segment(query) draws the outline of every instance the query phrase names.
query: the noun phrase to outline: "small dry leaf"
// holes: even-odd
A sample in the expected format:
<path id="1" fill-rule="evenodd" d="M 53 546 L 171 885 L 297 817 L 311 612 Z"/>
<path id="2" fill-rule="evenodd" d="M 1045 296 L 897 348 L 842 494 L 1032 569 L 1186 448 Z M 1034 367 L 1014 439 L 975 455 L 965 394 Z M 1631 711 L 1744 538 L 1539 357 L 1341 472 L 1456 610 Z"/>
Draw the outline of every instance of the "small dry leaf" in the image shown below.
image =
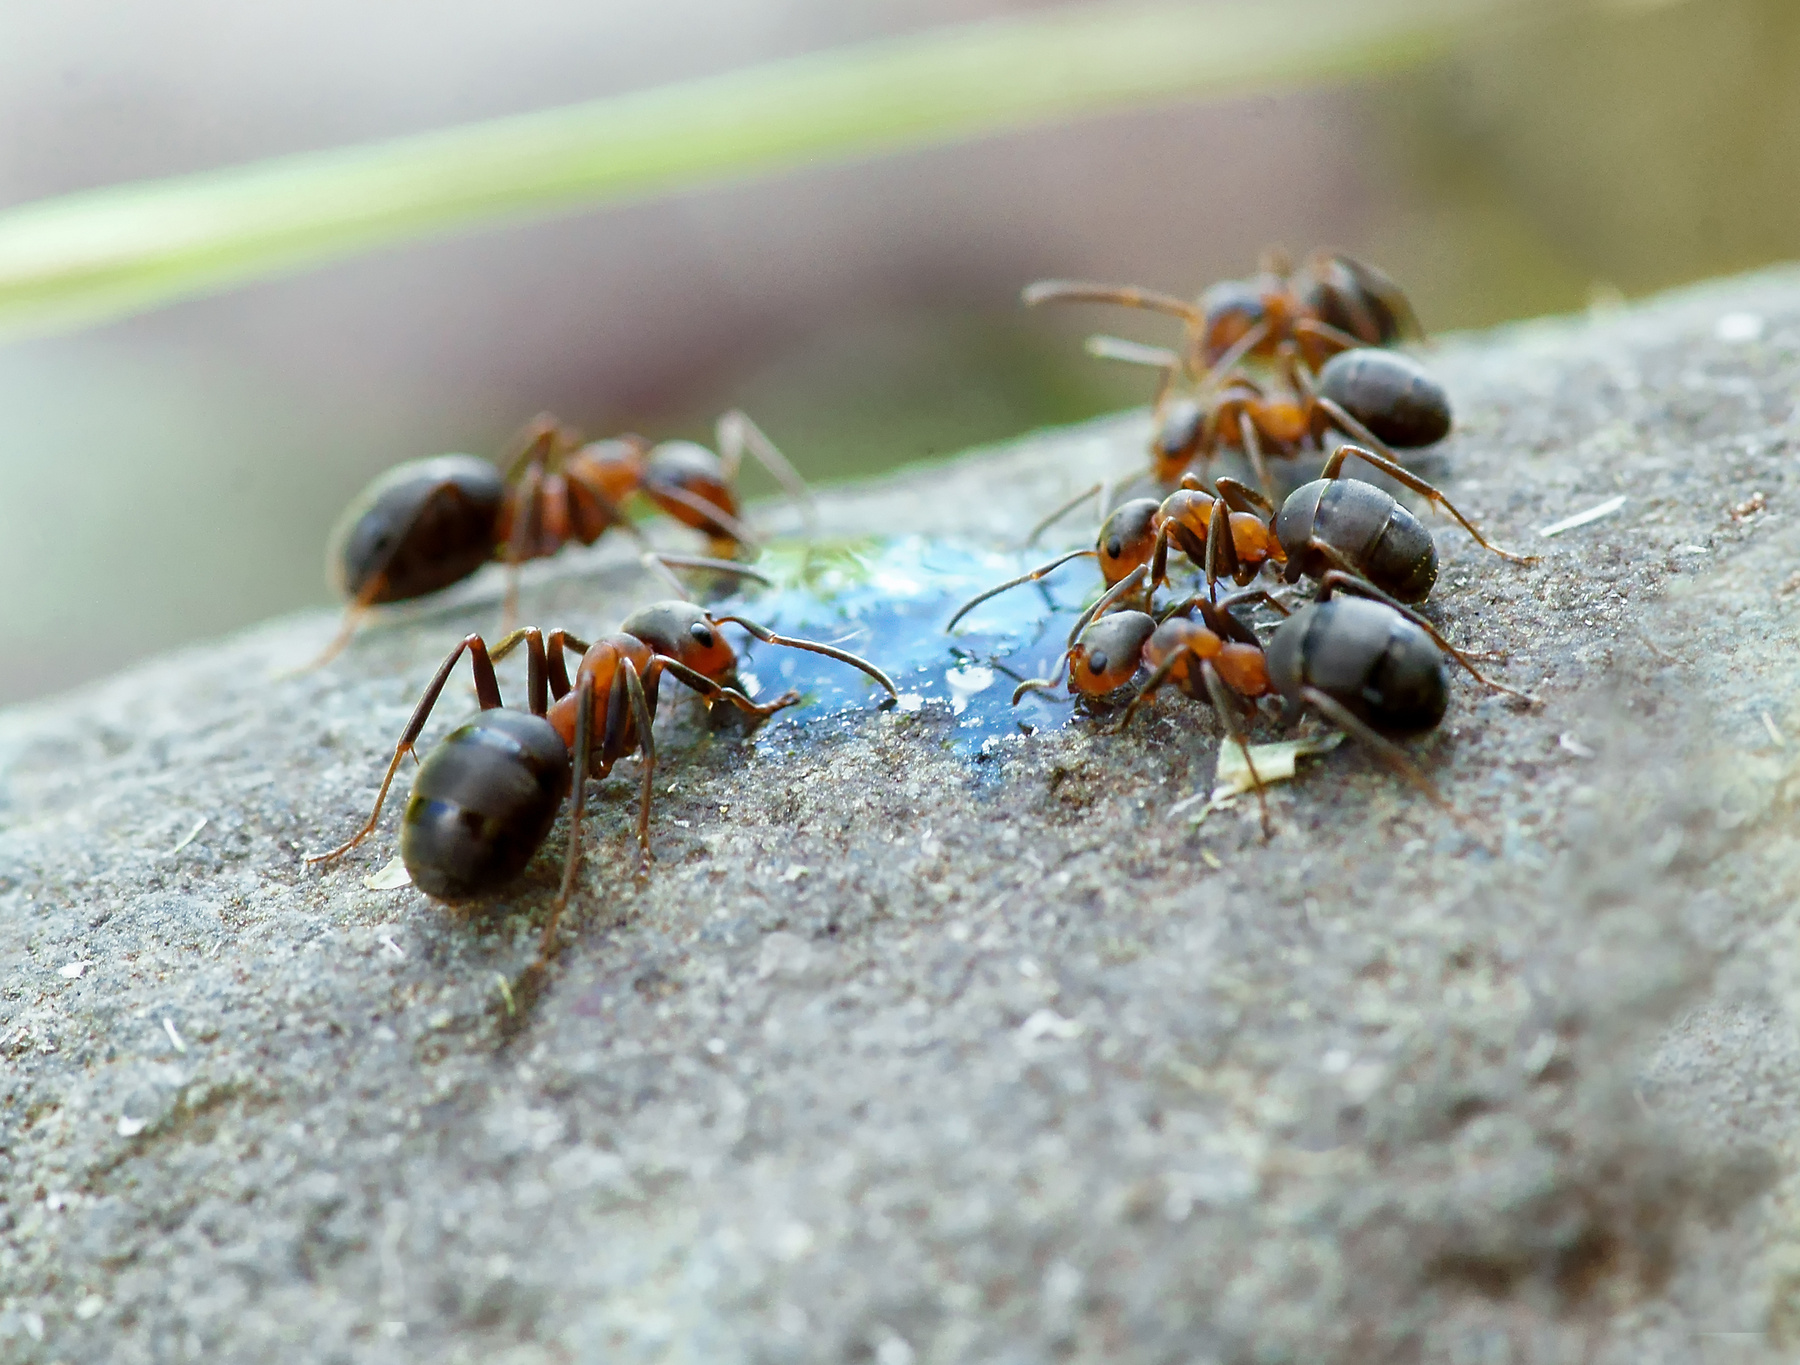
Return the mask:
<path id="1" fill-rule="evenodd" d="M 1249 755 L 1257 776 L 1264 785 L 1294 778 L 1299 758 L 1327 753 L 1339 745 L 1345 737 L 1339 732 L 1330 732 L 1306 738 L 1250 746 Z M 1243 751 L 1237 744 L 1228 741 L 1221 744 L 1210 801 L 1219 802 L 1252 790 L 1255 784 Z"/>
<path id="2" fill-rule="evenodd" d="M 383 890 L 398 889 L 411 884 L 410 876 L 400 857 L 396 856 L 380 870 L 364 879 L 365 887 L 372 890 Z"/>

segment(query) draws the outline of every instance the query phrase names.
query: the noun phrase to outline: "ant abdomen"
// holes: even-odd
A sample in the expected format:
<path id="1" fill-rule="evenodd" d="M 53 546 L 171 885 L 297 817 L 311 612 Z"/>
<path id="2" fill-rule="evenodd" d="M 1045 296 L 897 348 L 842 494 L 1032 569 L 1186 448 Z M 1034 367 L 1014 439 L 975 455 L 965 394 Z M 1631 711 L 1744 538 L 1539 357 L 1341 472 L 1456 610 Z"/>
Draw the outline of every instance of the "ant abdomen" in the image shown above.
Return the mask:
<path id="1" fill-rule="evenodd" d="M 1306 706 L 1302 689 L 1316 689 L 1381 734 L 1401 736 L 1426 732 L 1440 723 L 1447 709 L 1448 691 L 1443 656 L 1424 630 L 1390 607 L 1359 597 L 1337 596 L 1310 606 L 1282 623 L 1266 645 L 1268 677 L 1292 710 Z"/>
<path id="2" fill-rule="evenodd" d="M 398 850 L 414 884 L 428 895 L 447 902 L 471 899 L 499 889 L 519 874 L 546 837 L 570 784 L 570 750 L 548 719 L 523 711 L 494 707 L 471 717 L 431 750 L 416 774 L 401 826 Z"/>
<path id="3" fill-rule="evenodd" d="M 1434 539 L 1418 517 L 1382 489 L 1356 479 L 1318 479 L 1298 489 L 1286 499 L 1275 519 L 1275 534 L 1288 557 L 1287 582 L 1297 582 L 1303 577 L 1317 579 L 1333 568 L 1351 571 L 1402 602 L 1424 601 L 1437 581 L 1438 560 Z"/>
<path id="4" fill-rule="evenodd" d="M 1363 348 L 1340 352 L 1325 363 L 1318 374 L 1318 395 L 1339 405 L 1380 440 L 1395 448 L 1420 448 L 1441 441 L 1451 429 L 1452 417 L 1447 390 L 1414 359 L 1393 351 Z"/>
<path id="5" fill-rule="evenodd" d="M 447 587 L 470 575 L 494 555 L 495 529 L 507 495 L 502 474 L 486 461 L 467 455 L 445 455 L 404 462 L 377 479 L 345 512 L 328 541 L 327 571 L 343 596 L 373 604 L 402 601 Z M 375 573 L 383 578 L 371 595 L 365 596 Z"/>

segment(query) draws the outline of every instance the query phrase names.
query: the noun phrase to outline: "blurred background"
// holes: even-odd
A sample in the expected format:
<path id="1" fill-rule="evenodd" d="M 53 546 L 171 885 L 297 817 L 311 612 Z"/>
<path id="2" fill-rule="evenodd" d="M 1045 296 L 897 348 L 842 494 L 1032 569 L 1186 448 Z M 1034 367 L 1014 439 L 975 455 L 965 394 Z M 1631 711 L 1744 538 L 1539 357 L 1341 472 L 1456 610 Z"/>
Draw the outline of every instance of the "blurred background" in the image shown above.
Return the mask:
<path id="1" fill-rule="evenodd" d="M 1562 310 L 1800 254 L 1800 7 L 1791 0 L 1570 0 L 1403 75 L 1222 102 L 1188 102 L 395 249 L 64 337 L 0 346 L 0 630 L 8 643 L 0 702 L 58 690 L 150 651 L 329 599 L 321 550 L 335 516 L 375 472 L 402 459 L 453 449 L 494 456 L 519 424 L 544 408 L 589 431 L 705 436 L 720 409 L 745 406 L 811 479 L 825 484 L 1146 400 L 1146 377 L 1085 358 L 1078 339 L 1097 328 L 1166 337 L 1158 322 L 1083 309 L 1025 315 L 1017 290 L 1040 275 L 1087 275 L 1193 294 L 1212 279 L 1249 273 L 1263 244 L 1342 248 L 1388 269 L 1438 332 Z M 285 0 L 250 7 L 233 0 L 66 1 L 0 8 L 0 207 L 89 187 L 383 137 L 604 95 L 893 33 L 1040 7 L 1006 0 L 894 0 L 854 7 L 817 0 L 515 0 L 504 7 L 461 0 Z"/>

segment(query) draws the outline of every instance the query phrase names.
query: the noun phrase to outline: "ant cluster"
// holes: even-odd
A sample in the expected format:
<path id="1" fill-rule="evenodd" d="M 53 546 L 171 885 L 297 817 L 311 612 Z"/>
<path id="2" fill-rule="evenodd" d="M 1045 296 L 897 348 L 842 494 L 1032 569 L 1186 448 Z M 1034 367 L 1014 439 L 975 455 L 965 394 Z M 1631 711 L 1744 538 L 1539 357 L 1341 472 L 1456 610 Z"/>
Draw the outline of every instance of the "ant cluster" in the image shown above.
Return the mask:
<path id="1" fill-rule="evenodd" d="M 1532 705 L 1536 699 L 1487 677 L 1417 610 L 1438 579 L 1438 552 L 1428 528 L 1388 491 L 1344 472 L 1352 456 L 1447 511 L 1483 547 L 1515 563 L 1535 562 L 1494 545 L 1442 492 L 1401 464 L 1394 448 L 1432 445 L 1452 424 L 1446 391 L 1414 360 L 1385 348 L 1417 328 L 1409 304 L 1387 276 L 1345 256 L 1318 256 L 1298 271 L 1274 255 L 1252 279 L 1214 285 L 1194 303 L 1132 287 L 1049 280 L 1028 287 L 1024 300 L 1114 303 L 1176 316 L 1186 331 L 1180 350 L 1141 347 L 1104 336 L 1089 343 L 1096 354 L 1155 363 L 1164 371 L 1155 402 L 1147 477 L 1173 492 L 1128 500 L 1107 513 L 1107 485 L 1090 488 L 1049 520 L 1098 495 L 1103 516 L 1092 549 L 1077 549 L 982 593 L 960 607 L 945 629 L 996 594 L 1043 578 L 1077 557 L 1097 560 L 1106 590 L 1076 621 L 1054 678 L 1023 681 L 1012 696 L 1058 687 L 1066 671 L 1070 694 L 1092 702 L 1130 695 L 1120 728 L 1166 684 L 1211 705 L 1246 762 L 1267 836 L 1269 812 L 1243 726 L 1264 698 L 1279 699 L 1284 721 L 1309 711 L 1349 734 L 1439 804 L 1447 804 L 1433 783 L 1392 740 L 1434 729 L 1448 710 L 1447 657 L 1486 687 Z M 1334 432 L 1347 439 L 1326 457 L 1319 474 L 1277 502 L 1267 457 L 1304 458 Z M 1185 556 L 1200 576 L 1195 590 L 1159 608 L 1155 594 L 1170 586 L 1170 550 Z M 1294 606 L 1251 584 L 1268 568 L 1289 584 L 1316 583 L 1312 600 Z M 1235 448 L 1263 486 L 1260 492 L 1228 476 L 1206 479 L 1219 454 Z M 1237 613 L 1257 605 L 1281 617 L 1266 641 Z M 1221 598 L 1222 577 L 1241 590 Z"/>
<path id="2" fill-rule="evenodd" d="M 1252 278 L 1213 285 L 1194 303 L 1141 289 L 1049 280 L 1026 289 L 1025 302 L 1106 302 L 1168 314 L 1184 324 L 1180 346 L 1160 349 L 1100 336 L 1089 350 L 1159 368 L 1149 465 L 1141 474 L 1162 496 L 1132 498 L 1109 510 L 1110 485 L 1092 487 L 1038 527 L 1098 496 L 1101 522 L 1092 547 L 1068 552 L 963 604 L 945 629 L 995 594 L 1045 577 L 1077 557 L 1097 560 L 1105 590 L 1074 624 L 1055 677 L 1022 682 L 1013 698 L 1067 684 L 1076 699 L 1128 699 L 1120 728 L 1167 684 L 1212 706 L 1249 767 L 1267 835 L 1268 811 L 1245 732 L 1260 703 L 1279 701 L 1287 721 L 1309 711 L 1357 739 L 1439 804 L 1439 790 L 1393 740 L 1435 728 L 1447 710 L 1446 658 L 1498 693 L 1533 699 L 1486 677 L 1417 610 L 1437 581 L 1437 547 L 1419 518 L 1382 488 L 1345 473 L 1352 456 L 1444 509 L 1483 547 L 1514 562 L 1532 562 L 1492 544 L 1441 492 L 1404 466 L 1395 452 L 1440 441 L 1452 422 L 1446 392 L 1416 361 L 1387 347 L 1419 330 L 1405 296 L 1384 274 L 1342 255 L 1316 256 L 1300 269 L 1271 254 Z M 894 700 L 895 684 L 873 663 L 825 643 L 780 636 L 749 620 L 676 599 L 647 606 L 591 645 L 562 630 L 513 629 L 519 565 L 616 531 L 644 540 L 627 513 L 634 499 L 706 536 L 707 557 L 644 551 L 645 566 L 677 583 L 671 568 L 690 567 L 760 579 L 736 557 L 757 545 L 732 484 L 745 452 L 759 460 L 810 514 L 807 490 L 781 452 L 749 419 L 734 411 L 718 422 L 718 449 L 627 435 L 588 444 L 548 416 L 530 423 L 501 467 L 462 454 L 409 462 L 380 477 L 346 513 L 329 550 L 329 570 L 349 603 L 342 631 L 318 663 L 336 655 L 373 608 L 441 591 L 497 558 L 508 571 L 501 639 L 467 635 L 444 658 L 395 745 L 371 815 L 355 836 L 311 862 L 335 861 L 373 833 L 392 782 L 464 654 L 470 656 L 479 708 L 420 762 L 400 827 L 400 856 L 415 886 L 447 903 L 490 895 L 514 881 L 544 842 L 566 797 L 574 802 L 560 884 L 537 963 L 546 963 L 578 872 L 585 787 L 629 754 L 640 758 L 639 868 L 648 869 L 655 713 L 664 676 L 758 721 L 800 700 L 794 691 L 760 703 L 744 692 L 723 626 L 733 623 L 761 642 L 822 654 L 866 673 Z M 528 657 L 527 709 L 504 707 L 493 665 L 522 645 Z M 1279 498 L 1270 465 L 1321 456 L 1320 476 Z M 1252 584 L 1271 569 L 1288 585 L 1315 583 L 1312 600 L 1299 604 Z M 1241 456 L 1259 487 L 1214 472 L 1223 454 Z M 1196 571 L 1191 590 L 1174 593 L 1175 555 Z M 1262 635 L 1242 613 L 1259 607 L 1281 618 Z"/>

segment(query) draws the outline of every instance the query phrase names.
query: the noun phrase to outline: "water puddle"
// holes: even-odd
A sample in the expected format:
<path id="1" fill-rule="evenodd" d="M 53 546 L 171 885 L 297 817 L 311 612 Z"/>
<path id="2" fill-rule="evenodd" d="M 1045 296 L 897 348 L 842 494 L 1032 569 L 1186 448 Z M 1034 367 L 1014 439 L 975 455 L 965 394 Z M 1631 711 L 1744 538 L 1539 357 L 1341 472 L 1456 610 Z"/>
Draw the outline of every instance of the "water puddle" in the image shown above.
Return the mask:
<path id="1" fill-rule="evenodd" d="M 866 657 L 894 678 L 904 711 L 944 705 L 955 717 L 955 748 L 966 755 L 992 750 L 1002 737 L 1066 725 L 1074 705 L 1059 695 L 1029 694 L 1014 708 L 1010 697 L 1019 680 L 1050 675 L 1063 655 L 1069 630 L 1082 609 L 1099 594 L 1099 576 L 1092 562 L 1075 560 L 1040 584 L 1020 586 L 976 608 L 948 635 L 943 627 L 959 605 L 989 586 L 1031 569 L 1052 556 L 1041 547 L 1018 551 L 983 549 L 965 543 L 908 537 L 829 544 L 771 546 L 756 566 L 779 584 L 733 599 L 730 607 L 772 630 L 827 642 Z M 880 691 L 864 675 L 826 658 L 745 641 L 743 675 L 759 695 L 794 687 L 805 700 L 787 715 L 800 719 L 868 708 Z"/>

